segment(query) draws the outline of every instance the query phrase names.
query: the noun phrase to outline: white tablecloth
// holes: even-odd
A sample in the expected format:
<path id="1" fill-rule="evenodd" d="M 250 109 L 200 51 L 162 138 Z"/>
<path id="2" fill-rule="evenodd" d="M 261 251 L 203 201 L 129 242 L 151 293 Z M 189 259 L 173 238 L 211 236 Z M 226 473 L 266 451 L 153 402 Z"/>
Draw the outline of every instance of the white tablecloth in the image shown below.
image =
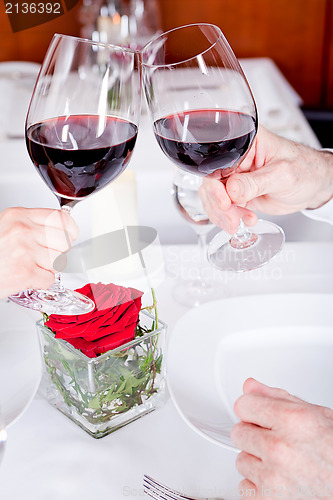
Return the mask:
<path id="1" fill-rule="evenodd" d="M 122 500 L 129 498 L 144 498 L 142 487 L 142 475 L 146 473 L 172 486 L 197 496 L 223 496 L 226 500 L 238 498 L 237 488 L 240 478 L 234 466 L 235 453 L 207 441 L 192 431 L 179 416 L 171 399 L 160 409 L 100 440 L 95 440 L 37 395 L 25 413 L 8 431 L 8 441 L 4 460 L 0 468 L 0 500 L 88 500 L 95 498 Z M 262 268 L 248 273 L 227 275 L 214 270 L 207 264 L 202 267 L 206 276 L 219 281 L 221 296 L 232 296 L 261 293 L 291 292 L 310 293 L 322 292 L 333 293 L 333 243 L 288 243 L 276 259 Z M 167 246 L 163 248 L 165 263 L 165 278 L 156 289 L 160 317 L 168 324 L 170 336 L 177 320 L 187 309 L 172 299 L 172 287 L 181 279 L 196 275 L 198 263 L 196 247 L 190 246 Z M 223 313 L 223 301 L 220 309 Z"/>

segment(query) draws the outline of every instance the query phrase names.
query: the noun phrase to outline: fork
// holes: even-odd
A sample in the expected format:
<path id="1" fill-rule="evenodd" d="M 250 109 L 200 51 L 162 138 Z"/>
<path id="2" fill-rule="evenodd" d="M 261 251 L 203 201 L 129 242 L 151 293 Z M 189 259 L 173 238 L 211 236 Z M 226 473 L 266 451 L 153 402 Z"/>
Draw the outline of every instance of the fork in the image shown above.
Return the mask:
<path id="1" fill-rule="evenodd" d="M 187 496 L 162 484 L 161 483 L 146 475 L 145 474 L 143 480 L 144 492 L 145 494 L 156 500 L 225 500 L 221 498 L 196 498 Z"/>

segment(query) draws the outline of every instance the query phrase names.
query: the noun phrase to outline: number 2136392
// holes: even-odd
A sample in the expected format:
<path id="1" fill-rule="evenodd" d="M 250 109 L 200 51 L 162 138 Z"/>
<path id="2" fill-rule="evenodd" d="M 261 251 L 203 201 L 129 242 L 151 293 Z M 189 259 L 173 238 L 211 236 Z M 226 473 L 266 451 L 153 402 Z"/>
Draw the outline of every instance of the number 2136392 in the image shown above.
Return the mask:
<path id="1" fill-rule="evenodd" d="M 45 3 L 41 2 L 35 3 L 13 3 L 7 2 L 5 5 L 6 10 L 6 14 L 36 14 L 34 13 L 41 14 L 62 14 L 61 7 L 61 3 L 51 3 L 49 2 Z"/>

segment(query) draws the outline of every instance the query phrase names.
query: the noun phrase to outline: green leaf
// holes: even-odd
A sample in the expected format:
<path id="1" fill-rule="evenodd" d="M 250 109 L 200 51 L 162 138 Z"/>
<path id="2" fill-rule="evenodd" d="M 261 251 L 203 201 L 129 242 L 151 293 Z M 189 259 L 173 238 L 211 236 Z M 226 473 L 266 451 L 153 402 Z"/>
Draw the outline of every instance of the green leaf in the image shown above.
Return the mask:
<path id="1" fill-rule="evenodd" d="M 89 404 L 89 408 L 96 409 L 100 409 L 101 405 L 99 396 L 95 396 L 95 397 L 90 399 Z"/>
<path id="2" fill-rule="evenodd" d="M 158 357 L 155 362 L 155 366 L 157 373 L 160 373 L 161 372 L 161 368 L 163 359 L 163 354 L 161 353 Z"/>

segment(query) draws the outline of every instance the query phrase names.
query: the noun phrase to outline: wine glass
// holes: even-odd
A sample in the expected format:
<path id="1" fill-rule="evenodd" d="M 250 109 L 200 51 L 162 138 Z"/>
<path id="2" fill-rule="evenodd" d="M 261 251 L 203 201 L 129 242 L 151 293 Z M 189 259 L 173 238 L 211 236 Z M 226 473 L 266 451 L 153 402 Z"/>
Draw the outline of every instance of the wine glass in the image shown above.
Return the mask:
<path id="1" fill-rule="evenodd" d="M 81 32 L 82 36 L 97 41 L 129 47 L 133 49 L 140 50 L 152 37 L 161 32 L 160 27 L 161 20 L 159 4 L 157 0 L 100 0 L 92 2 L 91 0 L 83 0 L 79 15 L 82 27 Z"/>
<path id="2" fill-rule="evenodd" d="M 239 63 L 221 30 L 213 24 L 198 23 L 173 29 L 154 38 L 142 50 L 144 89 L 156 139 L 163 152 L 181 169 L 202 177 L 217 171 L 222 182 L 226 182 L 228 176 L 234 172 L 246 155 L 256 135 L 258 123 L 256 105 L 248 83 Z M 259 220 L 251 232 L 242 221 L 236 234 L 231 237 L 224 231 L 219 232 L 208 245 L 208 260 L 219 270 L 244 271 L 257 268 L 267 262 L 280 251 L 284 241 L 284 234 L 281 228 L 271 222 Z"/>
<path id="3" fill-rule="evenodd" d="M 200 262 L 197 268 L 198 274 L 194 280 L 177 283 L 173 290 L 173 297 L 180 303 L 189 306 L 197 306 L 210 300 L 216 299 L 216 290 L 211 281 L 205 279 L 201 266 L 206 262 L 207 246 L 207 234 L 215 227 L 210 221 L 203 207 L 198 191 L 202 183 L 202 178 L 184 171 L 176 168 L 174 174 L 172 193 L 173 198 L 176 208 L 180 214 L 189 224 L 195 232 L 197 236 Z"/>
<path id="4" fill-rule="evenodd" d="M 140 52 L 70 36 L 56 34 L 53 38 L 44 60 L 32 97 L 26 120 L 26 144 L 31 159 L 40 176 L 55 195 L 60 203 L 61 211 L 70 213 L 72 208 L 81 200 L 104 187 L 115 179 L 124 171 L 131 157 L 137 136 L 141 104 L 141 57 Z M 48 290 L 28 290 L 9 297 L 12 301 L 29 308 L 40 310 L 48 314 L 85 314 L 94 308 L 94 302 L 81 294 L 65 289 L 60 282 L 60 275 L 57 275 L 54 285 Z M 112 214 L 101 214 L 101 217 L 112 217 Z"/>

